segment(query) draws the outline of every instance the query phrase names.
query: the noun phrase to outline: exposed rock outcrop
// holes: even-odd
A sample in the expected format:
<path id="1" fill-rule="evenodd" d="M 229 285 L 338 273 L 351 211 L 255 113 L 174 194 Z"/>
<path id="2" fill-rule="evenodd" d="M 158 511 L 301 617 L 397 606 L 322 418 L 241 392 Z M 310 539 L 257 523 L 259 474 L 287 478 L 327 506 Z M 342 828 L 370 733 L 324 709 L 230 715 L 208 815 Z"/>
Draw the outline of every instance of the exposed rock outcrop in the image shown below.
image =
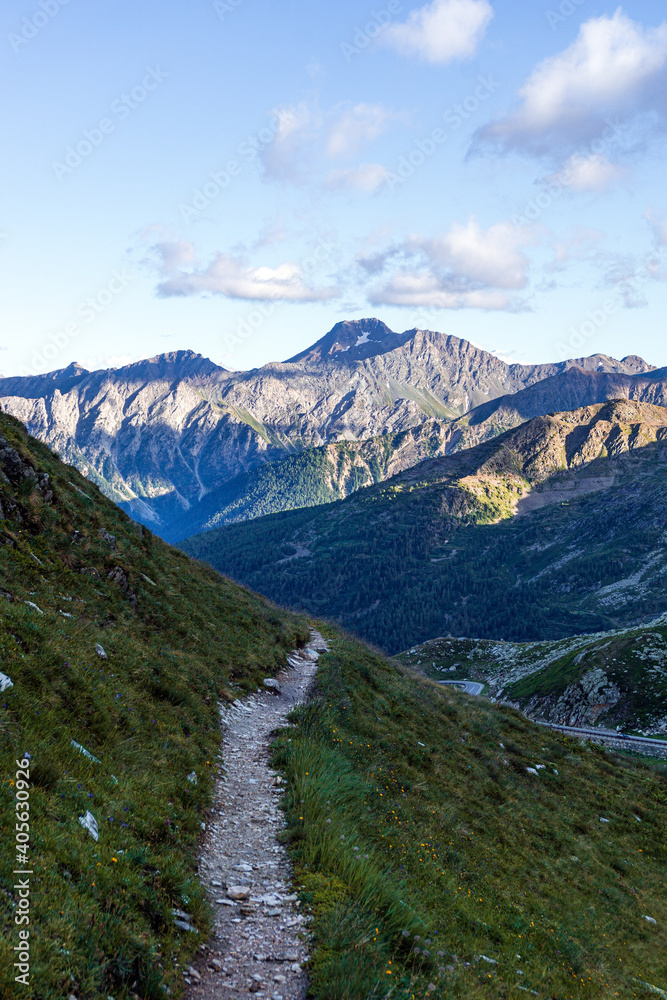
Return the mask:
<path id="1" fill-rule="evenodd" d="M 563 695 L 532 699 L 526 708 L 526 714 L 533 718 L 542 719 L 556 724 L 577 727 L 595 726 L 603 722 L 605 713 L 617 706 L 623 696 L 621 690 L 607 675 L 604 670 L 597 668 L 585 674 L 578 682 L 567 687 Z"/>

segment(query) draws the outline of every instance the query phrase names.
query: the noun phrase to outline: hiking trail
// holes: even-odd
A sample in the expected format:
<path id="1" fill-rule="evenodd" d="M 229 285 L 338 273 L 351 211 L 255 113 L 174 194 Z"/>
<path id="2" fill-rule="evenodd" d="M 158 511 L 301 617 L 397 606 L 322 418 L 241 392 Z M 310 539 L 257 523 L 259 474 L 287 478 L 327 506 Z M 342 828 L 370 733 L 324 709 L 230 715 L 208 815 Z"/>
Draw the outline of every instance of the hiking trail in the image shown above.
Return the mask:
<path id="1" fill-rule="evenodd" d="M 307 979 L 303 966 L 308 957 L 308 918 L 301 914 L 296 894 L 292 893 L 292 869 L 286 848 L 275 839 L 285 820 L 278 804 L 286 783 L 270 766 L 270 747 L 276 730 L 286 725 L 288 713 L 307 698 L 315 674 L 319 653 L 329 649 L 321 634 L 312 630 L 310 644 L 303 650 L 293 650 L 288 657 L 288 666 L 277 677 L 279 691 L 270 688 L 220 710 L 223 735 L 221 751 L 222 763 L 216 782 L 215 798 L 200 857 L 199 875 L 210 896 L 215 912 L 213 932 L 209 942 L 200 946 L 197 957 L 184 974 L 189 1000 L 212 1000 L 255 997 L 259 1000 L 305 1000 Z"/>

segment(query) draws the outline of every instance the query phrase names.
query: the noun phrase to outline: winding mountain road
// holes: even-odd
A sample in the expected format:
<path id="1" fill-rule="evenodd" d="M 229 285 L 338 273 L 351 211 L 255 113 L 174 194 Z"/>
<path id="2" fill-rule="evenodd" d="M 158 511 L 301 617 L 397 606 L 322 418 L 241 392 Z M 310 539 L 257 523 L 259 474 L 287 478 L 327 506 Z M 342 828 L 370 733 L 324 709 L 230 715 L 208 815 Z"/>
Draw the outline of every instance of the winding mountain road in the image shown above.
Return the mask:
<path id="1" fill-rule="evenodd" d="M 470 695 L 477 696 L 481 694 L 484 688 L 484 684 L 468 680 L 450 680 L 448 681 L 437 681 L 436 683 L 443 685 L 456 686 Z"/>
<path id="2" fill-rule="evenodd" d="M 592 728 L 572 727 L 531 719 L 536 723 L 571 736 L 601 742 L 616 749 L 634 749 L 638 752 L 652 756 L 667 759 L 667 740 L 661 740 L 648 737 L 639 737 L 612 731 Z M 473 696 L 479 696 L 484 688 L 484 684 L 468 680 L 461 680 L 443 681 L 436 681 L 439 685 L 455 686 Z"/>

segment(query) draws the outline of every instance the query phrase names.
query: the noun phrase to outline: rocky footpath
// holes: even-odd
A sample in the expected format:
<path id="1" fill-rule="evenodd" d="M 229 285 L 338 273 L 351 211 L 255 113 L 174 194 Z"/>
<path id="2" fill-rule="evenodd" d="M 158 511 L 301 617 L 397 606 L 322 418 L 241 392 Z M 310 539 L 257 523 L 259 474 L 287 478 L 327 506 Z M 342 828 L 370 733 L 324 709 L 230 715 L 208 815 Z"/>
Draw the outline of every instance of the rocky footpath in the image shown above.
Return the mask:
<path id="1" fill-rule="evenodd" d="M 303 915 L 292 885 L 292 871 L 287 851 L 275 838 L 285 822 L 278 806 L 286 784 L 270 765 L 270 748 L 275 730 L 286 725 L 289 712 L 306 698 L 317 668 L 318 655 L 329 647 L 320 634 L 312 631 L 310 646 L 288 656 L 288 667 L 275 679 L 265 681 L 266 690 L 221 710 L 223 737 L 221 754 L 222 762 L 216 789 L 213 818 L 206 831 L 200 863 L 200 874 L 216 912 L 211 942 L 200 946 L 198 960 L 184 972 L 189 1000 L 206 1000 L 252 996 L 274 1000 L 303 1000 L 306 994 L 307 977 L 303 967 L 308 958 L 308 917 Z M 188 914 L 179 912 L 174 915 L 184 931 L 189 929 Z"/>

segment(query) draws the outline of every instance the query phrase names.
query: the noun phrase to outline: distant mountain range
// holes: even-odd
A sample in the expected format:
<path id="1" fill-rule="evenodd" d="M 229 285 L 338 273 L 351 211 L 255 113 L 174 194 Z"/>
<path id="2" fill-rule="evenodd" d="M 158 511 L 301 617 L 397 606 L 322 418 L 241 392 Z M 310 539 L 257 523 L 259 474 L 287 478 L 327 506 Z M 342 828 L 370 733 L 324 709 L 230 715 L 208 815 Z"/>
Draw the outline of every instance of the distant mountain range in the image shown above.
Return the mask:
<path id="1" fill-rule="evenodd" d="M 551 639 L 625 626 L 663 613 L 667 604 L 667 408 L 623 399 L 535 418 L 491 440 L 454 454 L 427 459 L 390 479 L 328 506 L 285 512 L 209 531 L 181 544 L 188 554 L 207 560 L 222 572 L 285 605 L 334 619 L 391 653 L 442 634 L 518 641 Z"/>
<path id="2" fill-rule="evenodd" d="M 231 372 L 190 351 L 173 352 L 117 369 L 89 372 L 77 365 L 41 376 L 0 379 L 0 404 L 138 519 L 172 541 L 217 523 L 345 496 L 360 485 L 381 480 L 415 462 L 483 440 L 531 416 L 619 397 L 657 401 L 666 395 L 667 373 L 632 355 L 620 361 L 601 355 L 544 365 L 509 364 L 461 339 L 432 331 L 412 330 L 397 334 L 376 318 L 339 323 L 314 345 L 284 363 L 271 363 L 248 372 Z M 270 472 L 265 466 L 332 444 L 341 447 L 326 453 L 327 474 L 313 485 L 312 467 L 319 468 L 322 453 L 305 455 L 303 463 Z"/>
<path id="3" fill-rule="evenodd" d="M 509 396 L 504 396 L 476 408 L 454 421 L 428 421 L 403 431 L 354 442 L 347 441 L 308 449 L 281 461 L 263 464 L 213 490 L 183 515 L 171 537 L 175 541 L 214 527 L 284 510 L 314 506 L 343 499 L 361 487 L 381 482 L 416 465 L 425 459 L 452 454 L 493 438 L 535 416 L 621 397 L 645 400 L 658 405 L 667 405 L 667 369 L 644 375 L 586 371 L 574 367 Z"/>

